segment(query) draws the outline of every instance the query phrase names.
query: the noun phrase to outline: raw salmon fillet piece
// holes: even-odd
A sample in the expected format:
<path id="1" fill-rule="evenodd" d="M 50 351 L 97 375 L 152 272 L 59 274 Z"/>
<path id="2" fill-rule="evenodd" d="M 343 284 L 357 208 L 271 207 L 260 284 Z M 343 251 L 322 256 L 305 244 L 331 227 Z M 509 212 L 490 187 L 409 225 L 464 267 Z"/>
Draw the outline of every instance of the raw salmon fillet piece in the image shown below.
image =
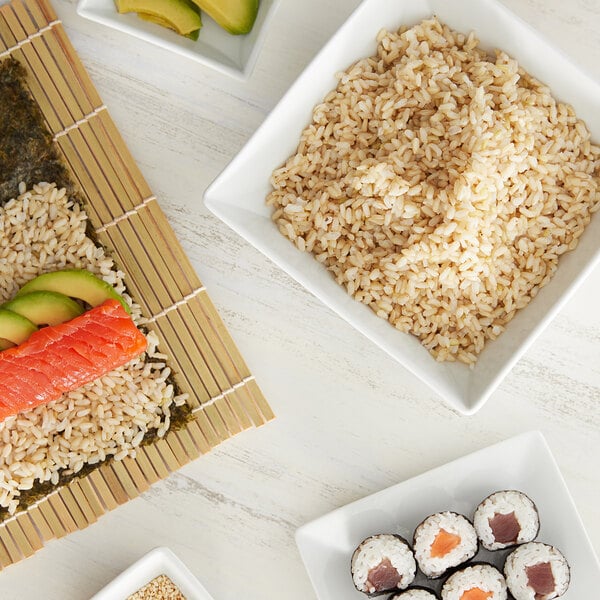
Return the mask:
<path id="1" fill-rule="evenodd" d="M 20 345 L 0 352 L 0 420 L 59 398 L 63 394 L 92 381 L 141 354 L 147 348 L 147 341 L 119 302 L 111 299 L 71 320 L 56 326 L 45 327 L 32 334 L 28 340 Z"/>

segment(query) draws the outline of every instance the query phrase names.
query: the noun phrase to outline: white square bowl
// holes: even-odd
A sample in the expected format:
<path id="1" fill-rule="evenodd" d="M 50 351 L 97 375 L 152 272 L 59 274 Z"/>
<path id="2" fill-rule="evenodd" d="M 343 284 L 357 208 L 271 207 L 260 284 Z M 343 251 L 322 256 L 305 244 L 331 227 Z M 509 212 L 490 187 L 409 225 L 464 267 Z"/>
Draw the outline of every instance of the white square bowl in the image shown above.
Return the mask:
<path id="1" fill-rule="evenodd" d="M 365 0 L 336 33 L 295 82 L 247 144 L 205 192 L 205 202 L 208 208 L 345 319 L 437 392 L 460 413 L 473 414 L 480 408 L 510 369 L 559 310 L 600 258 L 600 218 L 594 218 L 582 237 L 576 250 L 562 257 L 556 275 L 525 309 L 520 311 L 496 341 L 488 342 L 473 370 L 458 363 L 437 363 L 415 337 L 398 332 L 387 322 L 379 318 L 366 306 L 354 301 L 312 255 L 298 251 L 292 243 L 282 236 L 270 218 L 272 208 L 265 206 L 265 199 L 271 188 L 269 182 L 272 171 L 284 163 L 297 147 L 302 130 L 310 122 L 312 110 L 337 83 L 334 74 L 345 69 L 359 58 L 375 54 L 377 32 L 382 28 L 394 30 L 403 24 L 411 26 L 434 14 L 451 27 L 462 32 L 474 31 L 485 49 L 501 48 L 515 58 L 527 71 L 550 86 L 556 98 L 571 104 L 590 129 L 594 140 L 600 141 L 600 85 L 585 74 L 525 23 L 495 0 L 414 0 L 403 2 L 396 0 Z"/>
<path id="2" fill-rule="evenodd" d="M 415 527 L 428 515 L 447 510 L 458 512 L 470 518 L 479 502 L 495 491 L 513 489 L 526 493 L 536 504 L 540 517 L 540 530 L 536 540 L 557 547 L 566 557 L 571 569 L 571 587 L 560 600 L 577 600 L 597 598 L 600 584 L 600 565 L 559 469 L 542 434 L 538 432 L 528 432 L 476 452 L 340 508 L 299 528 L 296 534 L 297 545 L 319 600 L 365 600 L 365 595 L 355 590 L 350 573 L 350 560 L 354 550 L 365 537 L 381 533 L 396 533 L 411 541 Z M 491 562 L 501 569 L 507 552 L 488 552 L 481 549 L 475 559 Z M 439 589 L 441 582 L 428 580 L 420 573 L 415 583 Z"/>
<path id="3" fill-rule="evenodd" d="M 265 38 L 267 29 L 280 0 L 260 0 L 258 14 L 252 30 L 246 35 L 233 35 L 228 33 L 206 14 L 202 12 L 203 25 L 198 41 L 190 40 L 165 28 L 145 21 L 133 14 L 118 14 L 114 0 L 78 0 L 77 13 L 83 17 L 121 31 L 196 61 L 238 79 L 245 80 L 250 76 Z"/>
<path id="4" fill-rule="evenodd" d="M 165 547 L 157 547 L 142 557 L 91 598 L 91 600 L 124 600 L 160 575 L 166 575 L 179 589 L 187 600 L 212 600 L 211 596 L 184 564 L 172 551 Z"/>

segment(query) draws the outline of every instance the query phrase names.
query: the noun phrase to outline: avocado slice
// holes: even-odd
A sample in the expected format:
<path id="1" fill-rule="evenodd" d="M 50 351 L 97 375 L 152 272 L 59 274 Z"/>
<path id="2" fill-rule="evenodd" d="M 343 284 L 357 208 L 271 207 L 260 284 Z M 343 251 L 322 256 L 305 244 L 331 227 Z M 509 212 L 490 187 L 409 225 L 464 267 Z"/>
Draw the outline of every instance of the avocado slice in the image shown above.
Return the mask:
<path id="1" fill-rule="evenodd" d="M 110 285 L 87 270 L 74 270 L 64 270 L 42 274 L 25 284 L 16 295 L 17 298 L 34 291 L 48 291 L 60 293 L 72 298 L 80 299 L 93 307 L 98 306 L 108 299 L 114 299 L 120 302 L 126 311 L 130 314 L 130 309 L 126 302 Z"/>
<path id="2" fill-rule="evenodd" d="M 247 34 L 252 28 L 256 19 L 259 5 L 259 0 L 193 0 L 197 5 L 211 17 L 222 27 L 230 33 L 237 35 L 243 34 Z"/>
<path id="3" fill-rule="evenodd" d="M 202 22 L 199 10 L 195 4 L 189 0 L 114 0 L 119 13 L 127 13 L 132 12 L 141 13 L 147 16 L 153 16 L 170 25 L 166 25 L 181 35 L 187 35 L 199 30 L 202 26 Z"/>
<path id="4" fill-rule="evenodd" d="M 162 16 L 157 16 L 153 14 L 138 11 L 137 16 L 143 20 L 159 25 L 163 27 L 171 29 L 179 33 L 175 25 Z"/>
<path id="5" fill-rule="evenodd" d="M 17 345 L 22 343 L 28 339 L 32 333 L 38 330 L 37 326 L 29 320 L 23 316 L 0 307 L 0 338 Z"/>
<path id="6" fill-rule="evenodd" d="M 5 350 L 16 345 L 12 342 L 6 339 L 2 338 L 0 338 L 0 351 Z"/>
<path id="7" fill-rule="evenodd" d="M 189 33 L 181 34 L 177 29 L 175 25 L 166 19 L 161 17 L 156 16 L 151 14 L 142 12 L 138 12 L 137 16 L 143 20 L 168 28 L 183 36 L 188 38 L 196 42 L 199 38 L 200 29 L 195 30 Z"/>
<path id="8" fill-rule="evenodd" d="M 84 312 L 83 308 L 78 303 L 67 296 L 61 293 L 39 290 L 41 291 L 34 291 L 18 296 L 12 300 L 4 304 L 1 308 L 15 312 L 25 317 L 36 325 L 56 325 L 72 319 L 80 315 Z"/>

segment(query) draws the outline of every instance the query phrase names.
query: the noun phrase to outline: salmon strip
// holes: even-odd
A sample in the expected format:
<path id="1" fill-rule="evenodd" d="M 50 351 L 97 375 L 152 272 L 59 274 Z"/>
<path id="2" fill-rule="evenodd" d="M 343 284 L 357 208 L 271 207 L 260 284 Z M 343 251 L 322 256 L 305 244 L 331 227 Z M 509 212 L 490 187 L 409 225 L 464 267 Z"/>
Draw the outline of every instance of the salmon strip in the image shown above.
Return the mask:
<path id="1" fill-rule="evenodd" d="M 139 331 L 119 301 L 111 299 L 75 318 L 59 325 L 43 328 L 32 334 L 28 340 L 19 345 L 0 352 L 0 420 L 59 398 L 63 394 L 92 381 L 136 357 L 146 350 L 147 344 L 145 336 Z"/>
<path id="2" fill-rule="evenodd" d="M 446 555 L 461 543 L 461 539 L 460 536 L 454 534 L 446 531 L 445 529 L 441 528 L 435 538 L 430 548 L 430 556 L 433 558 L 441 557 Z"/>
<path id="3" fill-rule="evenodd" d="M 467 590 L 461 595 L 460 600 L 487 600 L 493 596 L 493 592 L 487 592 L 479 588 L 473 588 L 468 590 Z"/>

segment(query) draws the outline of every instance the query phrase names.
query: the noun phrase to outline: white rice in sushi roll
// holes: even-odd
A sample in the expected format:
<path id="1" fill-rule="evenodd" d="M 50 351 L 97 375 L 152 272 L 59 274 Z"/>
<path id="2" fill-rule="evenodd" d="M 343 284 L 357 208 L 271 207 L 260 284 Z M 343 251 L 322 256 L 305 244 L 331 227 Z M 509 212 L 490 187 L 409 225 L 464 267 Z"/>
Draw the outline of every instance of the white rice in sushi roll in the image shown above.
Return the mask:
<path id="1" fill-rule="evenodd" d="M 493 566 L 488 564 L 477 564 L 465 568 L 452 574 L 446 581 L 443 586 L 441 592 L 442 600 L 464 600 L 474 598 L 486 597 L 486 600 L 507 600 L 507 587 L 505 579 L 500 571 Z"/>
<path id="2" fill-rule="evenodd" d="M 469 560 L 476 554 L 478 547 L 477 535 L 473 526 L 464 516 L 453 512 L 442 512 L 427 517 L 415 530 L 413 546 L 416 560 L 422 572 L 429 578 L 436 578 L 441 576 L 450 568 L 458 566 Z"/>
<path id="3" fill-rule="evenodd" d="M 433 592 L 423 588 L 412 588 L 405 591 L 399 593 L 392 596 L 389 600 L 438 600 L 438 598 Z"/>
<path id="4" fill-rule="evenodd" d="M 529 497 L 520 491 L 508 490 L 493 493 L 480 503 L 475 512 L 474 519 L 474 526 L 478 536 L 484 548 L 493 551 L 532 541 L 536 538 L 539 530 L 539 516 L 535 505 Z"/>
<path id="5" fill-rule="evenodd" d="M 550 600 L 562 596 L 567 590 L 570 580 L 570 570 L 566 559 L 559 550 L 549 545 L 536 542 L 531 542 L 518 547 L 507 557 L 504 569 L 508 587 L 516 600 Z"/>
<path id="6" fill-rule="evenodd" d="M 416 564 L 413 553 L 406 541 L 399 536 L 390 534 L 380 534 L 365 539 L 354 552 L 351 561 L 351 570 L 354 584 L 357 590 L 369 594 L 404 589 L 410 585 L 415 578 L 416 570 Z"/>

